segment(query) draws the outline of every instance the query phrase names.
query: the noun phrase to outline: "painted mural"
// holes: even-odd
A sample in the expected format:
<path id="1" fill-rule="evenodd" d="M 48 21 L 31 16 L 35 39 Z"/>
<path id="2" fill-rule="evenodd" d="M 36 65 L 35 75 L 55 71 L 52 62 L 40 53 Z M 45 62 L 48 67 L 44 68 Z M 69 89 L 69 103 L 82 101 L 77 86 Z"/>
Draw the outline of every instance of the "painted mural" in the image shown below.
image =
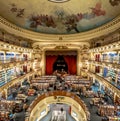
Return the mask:
<path id="1" fill-rule="evenodd" d="M 11 6 L 10 12 L 11 11 L 14 15 L 15 13 L 16 17 L 23 17 L 24 15 L 24 11 L 25 9 L 18 8 L 16 4 L 12 3 Z"/>
<path id="2" fill-rule="evenodd" d="M 120 0 L 109 0 L 109 1 L 112 6 L 116 6 L 120 4 Z"/>
<path id="3" fill-rule="evenodd" d="M 95 7 L 88 8 L 90 9 L 90 12 L 88 13 L 78 13 L 67 16 L 67 15 L 64 16 L 65 13 L 60 11 L 57 12 L 59 13 L 55 16 L 54 17 L 52 16 L 40 14 L 41 15 L 31 15 L 30 20 L 29 18 L 30 25 L 29 23 L 29 27 L 33 28 L 37 28 L 39 26 L 43 26 L 55 28 L 58 28 L 56 27 L 60 25 L 56 25 L 60 23 L 57 23 L 58 21 L 61 22 L 61 27 L 62 25 L 64 29 L 65 28 L 67 32 L 69 32 L 73 30 L 77 32 L 79 32 L 78 27 L 79 27 L 78 23 L 83 19 L 89 20 L 99 16 L 105 16 L 106 12 L 100 7 L 102 6 L 101 3 L 96 3 Z"/>
<path id="4" fill-rule="evenodd" d="M 69 0 L 65 2 L 59 3 L 50 2 L 49 0 L 38 0 L 30 2 L 28 1 L 30 0 L 23 1 L 25 0 L 18 0 L 16 3 L 16 0 L 7 0 L 7 2 L 3 1 L 0 1 L 1 7 L 0 12 L 0 16 L 1 16 L 16 25 L 25 29 L 26 29 L 37 32 L 51 34 L 70 34 L 84 32 L 98 27 L 112 20 L 120 14 L 119 9 L 120 11 L 120 0 L 89 0 L 89 3 L 88 0 Z"/>

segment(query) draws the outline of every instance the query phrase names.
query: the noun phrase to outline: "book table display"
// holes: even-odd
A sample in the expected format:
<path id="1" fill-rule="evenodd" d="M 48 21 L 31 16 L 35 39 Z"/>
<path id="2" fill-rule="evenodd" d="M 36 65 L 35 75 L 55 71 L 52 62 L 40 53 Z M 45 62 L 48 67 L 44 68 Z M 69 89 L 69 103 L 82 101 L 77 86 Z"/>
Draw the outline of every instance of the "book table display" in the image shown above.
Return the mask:
<path id="1" fill-rule="evenodd" d="M 1 100 L 0 103 L 0 121 L 10 121 L 10 113 L 15 109 L 17 109 L 18 105 L 21 105 L 21 102 L 19 101 L 11 101 L 5 100 Z"/>
<path id="2" fill-rule="evenodd" d="M 98 114 L 101 116 L 102 116 L 106 117 L 106 121 L 120 121 L 120 111 L 119 106 L 107 105 L 100 105 L 98 110 Z"/>

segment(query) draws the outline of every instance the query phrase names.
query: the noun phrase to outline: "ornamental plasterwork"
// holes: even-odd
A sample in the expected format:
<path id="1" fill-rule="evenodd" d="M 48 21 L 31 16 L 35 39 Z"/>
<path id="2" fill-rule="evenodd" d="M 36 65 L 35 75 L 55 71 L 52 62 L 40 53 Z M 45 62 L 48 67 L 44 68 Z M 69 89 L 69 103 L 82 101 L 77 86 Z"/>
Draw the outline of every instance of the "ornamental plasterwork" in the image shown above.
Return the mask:
<path id="1" fill-rule="evenodd" d="M 37 45 L 32 48 L 36 51 L 41 51 L 43 49 L 38 45 Z"/>
<path id="2" fill-rule="evenodd" d="M 74 41 L 74 42 L 77 41 L 90 40 L 90 39 L 104 35 L 105 33 L 109 33 L 114 31 L 120 27 L 120 17 L 119 17 L 108 23 L 100 27 L 99 27 L 96 29 L 85 32 L 80 33 L 76 34 L 62 35 L 56 35 L 43 34 L 34 32 L 27 30 L 21 28 L 16 26 L 16 25 L 10 23 L 4 19 L 0 17 L 0 27 L 11 33 L 15 33 L 17 35 L 21 35 L 23 37 L 38 41 L 45 41 L 43 40 L 48 41 L 61 41 L 60 39 L 61 37 L 62 36 L 62 41 Z"/>
<path id="3" fill-rule="evenodd" d="M 61 46 L 57 46 L 53 49 L 60 49 L 58 50 L 67 49 L 69 48 L 66 46 L 65 46 L 59 45 Z"/>
<path id="4" fill-rule="evenodd" d="M 52 48 L 53 49 L 62 49 L 60 50 L 64 49 L 62 50 L 67 49 L 75 49 L 79 50 L 83 52 L 88 51 L 88 50 L 90 46 L 88 42 L 83 42 L 77 43 L 71 44 L 73 43 L 54 43 L 56 44 L 50 43 L 43 43 L 37 42 L 33 44 L 33 48 L 39 50 L 44 50 Z"/>
<path id="5" fill-rule="evenodd" d="M 0 28 L 0 39 L 5 42 L 9 42 L 9 44 L 20 45 L 26 45 L 26 44 L 30 46 L 33 41 L 32 41 L 29 39 L 24 38 L 19 36 L 20 35 L 16 36 L 15 37 L 14 33 L 11 34 L 4 30 L 1 30 Z"/>

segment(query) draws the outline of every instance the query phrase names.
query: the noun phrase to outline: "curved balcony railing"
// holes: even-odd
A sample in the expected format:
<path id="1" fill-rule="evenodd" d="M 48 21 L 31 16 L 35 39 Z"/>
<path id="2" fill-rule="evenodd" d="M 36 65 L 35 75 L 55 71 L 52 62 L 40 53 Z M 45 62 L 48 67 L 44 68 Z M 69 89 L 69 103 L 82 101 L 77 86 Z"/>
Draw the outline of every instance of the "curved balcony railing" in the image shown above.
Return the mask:
<path id="1" fill-rule="evenodd" d="M 1 64 L 5 63 L 3 64 L 10 63 L 23 62 L 26 61 L 33 61 L 33 59 L 18 58 L 17 59 L 15 58 L 10 58 L 6 60 L 0 60 L 0 64 Z"/>
<path id="2" fill-rule="evenodd" d="M 112 91 L 118 95 L 119 95 L 120 98 L 120 89 L 114 85 L 112 84 L 114 83 L 112 83 L 103 77 L 93 72 L 89 71 L 88 72 L 89 74 L 93 74 L 98 80 L 103 81 L 101 82 L 107 86 L 109 86 L 109 87 Z"/>
<path id="3" fill-rule="evenodd" d="M 113 86 L 119 90 L 120 90 L 120 86 L 117 82 L 113 81 L 111 81 L 107 76 L 107 78 L 102 75 L 103 74 L 96 73 L 90 70 L 89 69 L 89 73 L 95 74 L 97 78 L 98 77 L 102 79 L 105 79 L 103 80 L 109 83 Z M 111 76 L 108 77 L 113 78 Z"/>
<path id="4" fill-rule="evenodd" d="M 87 60 L 90 62 L 103 63 L 109 64 L 120 65 L 120 61 L 119 60 L 115 60 L 111 61 L 107 59 L 105 60 L 96 60 L 92 59 L 94 60 Z"/>
<path id="5" fill-rule="evenodd" d="M 28 76 L 28 75 L 32 74 L 36 73 L 35 72 L 31 70 L 31 71 L 20 76 L 16 77 L 8 82 L 4 83 L 5 84 L 0 87 L 0 91 L 2 91 L 2 90 L 7 88 L 15 83 L 16 83 Z"/>
<path id="6" fill-rule="evenodd" d="M 24 121 L 29 121 L 30 117 L 30 115 L 32 111 L 38 103 L 41 103 L 39 102 L 46 98 L 52 96 L 56 97 L 57 96 L 63 96 L 71 98 L 77 102 L 81 107 L 85 113 L 86 115 L 86 119 L 88 119 L 89 121 L 90 114 L 87 107 L 86 106 L 84 102 L 85 101 L 83 101 L 76 95 L 70 92 L 62 91 L 53 91 L 45 93 L 42 95 L 37 97 L 30 105 L 27 111 L 27 113 L 26 120 Z"/>

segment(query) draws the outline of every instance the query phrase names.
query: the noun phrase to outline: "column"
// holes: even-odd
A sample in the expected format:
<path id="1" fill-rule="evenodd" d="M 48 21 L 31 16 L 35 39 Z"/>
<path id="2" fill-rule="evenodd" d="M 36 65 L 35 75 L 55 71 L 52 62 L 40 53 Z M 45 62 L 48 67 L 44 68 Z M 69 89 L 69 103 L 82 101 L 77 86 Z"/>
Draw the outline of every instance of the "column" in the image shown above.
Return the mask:
<path id="1" fill-rule="evenodd" d="M 20 82 L 20 86 L 22 86 L 22 82 L 23 84 L 24 79 L 19 81 Z"/>
<path id="2" fill-rule="evenodd" d="M 32 59 L 32 55 L 33 55 L 30 51 L 29 58 L 31 61 Z"/>
<path id="3" fill-rule="evenodd" d="M 93 79 L 93 83 L 95 83 L 96 78 L 94 76 Z"/>
<path id="4" fill-rule="evenodd" d="M 45 70 L 46 62 L 45 51 L 43 52 L 41 52 L 41 61 L 40 66 L 42 74 L 43 75 L 45 75 Z"/>
<path id="5" fill-rule="evenodd" d="M 6 51 L 4 51 L 4 63 L 6 63 Z"/>
<path id="6" fill-rule="evenodd" d="M 7 89 L 4 89 L 5 97 L 6 100 L 8 96 L 8 92 Z"/>
<path id="7" fill-rule="evenodd" d="M 77 52 L 77 75 L 81 75 L 82 64 L 81 60 L 80 51 L 79 49 Z"/>
<path id="8" fill-rule="evenodd" d="M 113 98 L 114 102 L 116 102 L 116 95 L 117 97 L 116 93 L 114 93 L 114 97 Z"/>

